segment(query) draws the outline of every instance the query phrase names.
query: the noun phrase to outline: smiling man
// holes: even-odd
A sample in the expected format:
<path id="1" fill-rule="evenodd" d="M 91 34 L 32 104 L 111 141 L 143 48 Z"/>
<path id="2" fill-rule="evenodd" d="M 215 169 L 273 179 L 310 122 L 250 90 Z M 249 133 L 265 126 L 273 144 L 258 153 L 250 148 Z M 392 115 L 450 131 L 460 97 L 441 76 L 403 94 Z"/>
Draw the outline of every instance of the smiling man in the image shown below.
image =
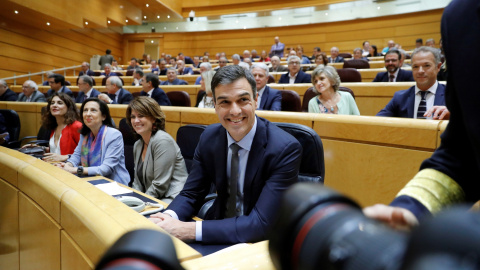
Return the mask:
<path id="1" fill-rule="evenodd" d="M 399 50 L 395 49 L 388 51 L 384 57 L 385 67 L 388 70 L 385 72 L 379 72 L 374 79 L 373 82 L 393 82 L 410 81 L 414 81 L 411 71 L 401 69 L 400 67 L 402 62 L 402 56 Z"/>
<path id="2" fill-rule="evenodd" d="M 266 232 L 273 220 L 282 193 L 291 185 L 297 181 L 302 149 L 297 140 L 268 121 L 255 115 L 256 101 L 256 83 L 251 73 L 236 65 L 221 68 L 212 78 L 212 89 L 215 105 L 215 110 L 221 124 L 212 124 L 205 129 L 197 146 L 191 171 L 182 192 L 177 196 L 164 213 L 152 215 L 151 220 L 174 236 L 185 241 L 197 240 L 206 243 L 219 243 L 228 244 L 244 242 L 256 242 L 266 239 Z M 198 212 L 213 182 L 216 188 L 218 196 L 207 213 L 204 221 L 190 222 L 191 218 Z"/>
<path id="3" fill-rule="evenodd" d="M 433 119 L 448 119 L 450 114 L 445 105 L 445 85 L 437 83 L 437 75 L 442 64 L 440 60 L 440 54 L 438 50 L 430 47 L 423 46 L 414 50 L 412 54 L 412 66 L 413 76 L 417 84 L 406 90 L 402 90 L 395 93 L 391 101 L 376 115 L 378 116 L 401 117 L 423 119 L 430 117 Z"/>

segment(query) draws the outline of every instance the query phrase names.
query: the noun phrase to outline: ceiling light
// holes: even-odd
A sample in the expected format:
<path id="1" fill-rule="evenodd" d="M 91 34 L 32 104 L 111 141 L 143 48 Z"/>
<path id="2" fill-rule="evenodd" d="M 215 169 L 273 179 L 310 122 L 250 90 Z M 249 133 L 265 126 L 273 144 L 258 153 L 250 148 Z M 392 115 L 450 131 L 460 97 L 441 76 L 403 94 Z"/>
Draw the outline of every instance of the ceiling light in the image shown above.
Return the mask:
<path id="1" fill-rule="evenodd" d="M 237 25 L 239 22 L 237 19 L 236 21 Z"/>
<path id="2" fill-rule="evenodd" d="M 123 5 L 118 6 L 121 8 L 119 9 L 123 9 Z"/>
<path id="3" fill-rule="evenodd" d="M 16 14 L 20 13 L 16 10 L 13 12 Z"/>
<path id="4" fill-rule="evenodd" d="M 282 18 L 280 16 L 278 20 L 282 20 Z"/>
<path id="5" fill-rule="evenodd" d="M 165 30 L 168 28 L 164 27 L 164 31 Z"/>
<path id="6" fill-rule="evenodd" d="M 112 22 L 109 20 L 106 22 L 109 24 Z"/>
<path id="7" fill-rule="evenodd" d="M 381 7 L 379 6 L 377 8 L 379 11 Z"/>
<path id="8" fill-rule="evenodd" d="M 157 15 L 157 19 L 160 19 L 160 15 Z"/>
<path id="9" fill-rule="evenodd" d="M 128 19 L 126 19 L 125 22 L 128 23 Z"/>
<path id="10" fill-rule="evenodd" d="M 325 13 L 326 16 L 328 16 L 328 13 Z"/>
<path id="11" fill-rule="evenodd" d="M 244 26 L 243 29 L 246 29 L 246 26 Z"/>
<path id="12" fill-rule="evenodd" d="M 48 26 L 50 26 L 50 23 L 48 22 L 45 24 Z"/>
<path id="13" fill-rule="evenodd" d="M 146 4 L 146 7 L 149 7 L 149 4 Z"/>
<path id="14" fill-rule="evenodd" d="M 152 45 L 154 42 L 152 39 L 151 41 Z"/>
<path id="15" fill-rule="evenodd" d="M 85 25 L 88 25 L 88 22 L 86 20 Z"/>
<path id="16" fill-rule="evenodd" d="M 168 15 L 167 18 L 170 18 L 170 15 Z"/>
<path id="17" fill-rule="evenodd" d="M 176 27 L 176 30 L 178 30 L 178 27 Z"/>
<path id="18" fill-rule="evenodd" d="M 146 17 L 148 16 L 144 16 L 144 19 L 148 18 Z"/>

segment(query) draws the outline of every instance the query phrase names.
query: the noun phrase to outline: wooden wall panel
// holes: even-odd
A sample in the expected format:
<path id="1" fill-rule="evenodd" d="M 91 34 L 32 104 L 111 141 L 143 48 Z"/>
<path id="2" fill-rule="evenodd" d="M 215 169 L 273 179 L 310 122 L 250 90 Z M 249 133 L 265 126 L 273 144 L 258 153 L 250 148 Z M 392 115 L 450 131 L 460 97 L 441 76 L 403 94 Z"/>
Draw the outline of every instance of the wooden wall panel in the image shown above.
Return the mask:
<path id="1" fill-rule="evenodd" d="M 440 21 L 443 9 L 437 10 L 367 19 L 359 19 L 350 21 L 270 28 L 220 31 L 211 31 L 187 33 L 164 33 L 164 52 L 174 55 L 181 51 L 187 55 L 203 55 L 204 50 L 209 52 L 212 58 L 216 52 L 225 52 L 229 56 L 235 53 L 241 54 L 246 49 L 255 49 L 260 52 L 264 50 L 268 51 L 273 43 L 273 38 L 278 35 L 283 43 L 288 47 L 303 45 L 306 54 L 310 55 L 313 47 L 317 46 L 328 53 L 331 46 L 337 46 L 341 51 L 350 52 L 357 47 L 361 47 L 364 40 L 369 40 L 371 44 L 375 44 L 379 49 L 383 49 L 390 38 L 408 50 L 414 48 L 416 38 L 433 38 L 438 42 L 440 35 Z"/>

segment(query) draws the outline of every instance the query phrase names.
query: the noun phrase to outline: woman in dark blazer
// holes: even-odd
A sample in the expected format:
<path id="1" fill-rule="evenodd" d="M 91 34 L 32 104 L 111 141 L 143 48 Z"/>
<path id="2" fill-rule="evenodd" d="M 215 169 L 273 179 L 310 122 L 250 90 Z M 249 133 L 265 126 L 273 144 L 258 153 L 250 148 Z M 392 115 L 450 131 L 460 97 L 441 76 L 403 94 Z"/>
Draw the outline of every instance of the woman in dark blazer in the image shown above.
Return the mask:
<path id="1" fill-rule="evenodd" d="M 157 102 L 153 99 L 145 96 L 141 96 L 134 99 L 127 108 L 126 116 L 127 122 L 132 129 L 140 138 L 134 145 L 134 158 L 135 166 L 134 179 L 132 187 L 153 197 L 160 199 L 169 204 L 180 192 L 184 185 L 188 175 L 184 159 L 178 146 L 175 141 L 165 130 L 165 116 Z"/>

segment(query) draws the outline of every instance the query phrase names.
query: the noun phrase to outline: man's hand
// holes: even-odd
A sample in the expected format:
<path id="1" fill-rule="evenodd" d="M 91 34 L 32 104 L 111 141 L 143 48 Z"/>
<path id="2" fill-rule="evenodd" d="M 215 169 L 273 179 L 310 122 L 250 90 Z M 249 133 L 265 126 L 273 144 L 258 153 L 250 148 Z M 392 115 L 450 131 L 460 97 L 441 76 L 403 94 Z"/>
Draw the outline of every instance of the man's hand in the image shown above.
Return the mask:
<path id="1" fill-rule="evenodd" d="M 110 97 L 109 99 L 108 95 L 101 93 L 103 94 L 98 95 L 98 98 L 108 104 L 110 104 Z"/>
<path id="2" fill-rule="evenodd" d="M 166 231 L 173 236 L 181 240 L 186 242 L 195 240 L 195 222 L 183 222 L 173 218 L 169 215 L 161 213 L 152 214 L 149 219 L 157 225 Z"/>
<path id="3" fill-rule="evenodd" d="M 432 106 L 429 110 L 428 109 L 424 115 L 426 117 L 432 117 L 433 120 L 449 120 L 450 114 L 450 113 L 446 106 Z"/>
<path id="4" fill-rule="evenodd" d="M 389 206 L 381 204 L 376 204 L 376 205 L 364 208 L 363 212 L 367 217 L 381 221 L 387 224 L 391 227 L 395 229 L 404 230 L 409 230 L 413 227 L 418 225 L 418 221 L 416 217 L 409 210 L 402 208 Z"/>

